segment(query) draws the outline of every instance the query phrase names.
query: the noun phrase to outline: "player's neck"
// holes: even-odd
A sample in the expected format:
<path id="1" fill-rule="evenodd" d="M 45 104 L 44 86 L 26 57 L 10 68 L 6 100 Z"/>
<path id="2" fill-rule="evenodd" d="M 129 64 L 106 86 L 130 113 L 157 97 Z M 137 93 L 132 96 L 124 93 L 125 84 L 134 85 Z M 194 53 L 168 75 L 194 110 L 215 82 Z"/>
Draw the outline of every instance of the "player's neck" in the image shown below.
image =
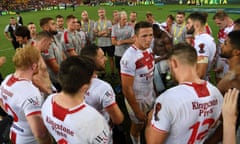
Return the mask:
<path id="1" fill-rule="evenodd" d="M 196 70 L 194 69 L 196 68 L 182 68 L 184 69 L 184 73 L 179 73 L 178 79 L 177 79 L 179 83 L 187 82 L 196 83 L 201 83 L 202 81 L 197 74 Z"/>
<path id="2" fill-rule="evenodd" d="M 16 70 L 14 74 L 14 77 L 20 79 L 30 80 L 31 81 L 33 76 L 33 72 L 30 70 L 23 70 L 25 71 L 20 70 Z"/>
<path id="3" fill-rule="evenodd" d="M 61 92 L 54 97 L 54 101 L 61 106 L 67 109 L 69 109 L 77 106 L 83 103 L 84 95 L 83 93 L 79 93 L 79 92 L 73 95 L 71 94 L 66 93 L 62 91 L 63 92 Z"/>
<path id="4" fill-rule="evenodd" d="M 132 45 L 135 47 L 135 48 L 143 51 L 147 49 L 145 47 L 144 49 L 141 45 L 136 42 Z"/>
<path id="5" fill-rule="evenodd" d="M 240 61 L 240 57 L 239 56 L 235 56 L 229 59 L 229 68 L 230 70 L 235 68 L 236 66 L 240 66 L 239 61 Z"/>
<path id="6" fill-rule="evenodd" d="M 204 33 L 204 27 L 199 27 L 195 29 L 194 35 L 197 36 L 195 35 L 199 35 L 203 33 Z"/>

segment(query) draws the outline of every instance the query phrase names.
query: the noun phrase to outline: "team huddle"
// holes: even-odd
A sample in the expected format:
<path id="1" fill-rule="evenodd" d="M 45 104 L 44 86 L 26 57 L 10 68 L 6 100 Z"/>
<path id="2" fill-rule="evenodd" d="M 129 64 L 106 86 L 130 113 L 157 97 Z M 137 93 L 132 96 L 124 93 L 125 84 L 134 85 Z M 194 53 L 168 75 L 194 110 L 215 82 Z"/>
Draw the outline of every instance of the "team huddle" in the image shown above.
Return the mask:
<path id="1" fill-rule="evenodd" d="M 146 20 L 137 22 L 137 12 L 131 12 L 128 19 L 127 12 L 114 10 L 112 20 L 106 19 L 106 10 L 101 7 L 98 11 L 99 19 L 95 21 L 89 18 L 87 10 L 81 13 L 81 21 L 73 15 L 67 16 L 65 20 L 67 28 L 64 28 L 64 16 L 56 15 L 56 21 L 50 17 L 45 17 L 40 19 L 41 32 L 36 33 L 36 25 L 32 22 L 25 26 L 16 22 L 14 17 L 10 17 L 10 23 L 4 30 L 6 38 L 11 41 L 16 51 L 13 57 L 13 63 L 15 67 L 15 72 L 7 76 L 2 83 L 0 89 L 0 106 L 7 114 L 13 117 L 13 123 L 10 129 L 10 139 L 13 144 L 34 143 L 85 144 L 96 144 L 127 143 L 113 139 L 113 126 L 123 124 L 125 116 L 118 104 L 114 90 L 110 84 L 104 80 L 106 73 L 106 61 L 109 60 L 111 80 L 116 80 L 116 74 L 120 79 L 119 86 L 124 96 L 125 104 L 131 124 L 128 134 L 133 144 L 145 143 L 150 144 L 186 144 L 207 143 L 211 144 L 219 142 L 236 144 L 236 131 L 238 127 L 237 103 L 240 85 L 239 65 L 240 59 L 240 20 L 233 21 L 223 10 L 217 11 L 213 18 L 216 24 L 220 29 L 218 35 L 218 42 L 214 42 L 213 34 L 207 22 L 207 13 L 199 12 L 194 12 L 185 17 L 185 12 L 179 11 L 175 17 L 171 15 L 167 16 L 166 22 L 158 23 L 151 12 L 146 13 Z M 216 81 L 217 86 L 212 85 L 212 81 Z M 145 135 L 141 138 L 142 130 Z"/>

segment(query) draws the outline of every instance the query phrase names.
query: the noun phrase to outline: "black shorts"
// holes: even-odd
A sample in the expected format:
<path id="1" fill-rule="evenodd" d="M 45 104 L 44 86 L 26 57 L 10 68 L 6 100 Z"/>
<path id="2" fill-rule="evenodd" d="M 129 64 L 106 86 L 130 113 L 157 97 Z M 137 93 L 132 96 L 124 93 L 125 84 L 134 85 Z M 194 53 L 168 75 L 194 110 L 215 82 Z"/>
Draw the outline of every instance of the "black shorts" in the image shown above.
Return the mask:
<path id="1" fill-rule="evenodd" d="M 111 46 L 105 47 L 101 47 L 104 52 L 105 56 L 106 54 L 110 57 L 113 57 L 114 55 L 115 50 L 115 46 L 113 45 Z"/>

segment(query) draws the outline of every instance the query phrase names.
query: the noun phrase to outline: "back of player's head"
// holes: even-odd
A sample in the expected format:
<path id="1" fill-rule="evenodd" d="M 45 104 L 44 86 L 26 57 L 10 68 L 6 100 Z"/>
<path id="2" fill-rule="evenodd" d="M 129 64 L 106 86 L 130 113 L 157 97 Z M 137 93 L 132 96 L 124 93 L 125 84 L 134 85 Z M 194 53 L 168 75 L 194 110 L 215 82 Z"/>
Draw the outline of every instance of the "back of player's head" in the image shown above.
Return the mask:
<path id="1" fill-rule="evenodd" d="M 204 14 L 200 12 L 194 12 L 190 14 L 187 18 L 187 19 L 191 19 L 193 21 L 198 21 L 202 24 L 200 25 L 205 25 L 207 18 L 206 20 L 206 16 L 202 15 Z"/>
<path id="2" fill-rule="evenodd" d="M 135 34 L 139 34 L 138 33 L 141 28 L 152 28 L 152 24 L 148 22 L 144 21 L 139 21 L 141 22 L 136 23 L 134 28 Z"/>
<path id="3" fill-rule="evenodd" d="M 230 39 L 230 43 L 233 49 L 237 49 L 240 50 L 240 39 L 239 41 L 240 35 L 240 30 L 235 30 L 237 31 L 233 31 L 228 34 L 228 38 Z"/>
<path id="4" fill-rule="evenodd" d="M 14 64 L 15 68 L 18 69 L 24 70 L 30 68 L 33 64 L 37 64 L 39 60 L 40 56 L 40 52 L 34 47 L 30 45 L 27 45 L 22 48 L 20 48 L 16 49 L 16 52 L 12 59 Z"/>
<path id="5" fill-rule="evenodd" d="M 214 14 L 213 19 L 213 20 L 217 19 L 222 20 L 224 20 L 224 18 L 228 17 L 228 14 L 223 10 L 219 10 Z"/>
<path id="6" fill-rule="evenodd" d="M 196 64 L 197 60 L 197 53 L 194 47 L 193 48 L 190 44 L 186 43 L 179 43 L 175 45 L 174 45 L 172 49 L 171 48 L 168 54 L 169 59 L 173 58 L 171 57 L 175 57 L 183 64 L 185 64 L 194 66 Z"/>
<path id="7" fill-rule="evenodd" d="M 61 63 L 58 78 L 63 91 L 66 93 L 73 95 L 77 93 L 81 87 L 85 85 L 86 84 L 90 84 L 91 79 L 93 74 L 94 68 L 94 64 L 93 60 L 87 57 L 79 56 L 71 56 L 73 57 L 69 57 Z"/>
<path id="8" fill-rule="evenodd" d="M 27 39 L 30 39 L 31 38 L 29 29 L 25 26 L 19 26 L 21 27 L 17 27 L 15 31 L 15 35 L 18 36 L 23 37 L 21 38 L 27 37 Z"/>
<path id="9" fill-rule="evenodd" d="M 49 17 L 43 17 L 45 18 L 41 18 L 40 21 L 40 27 L 42 27 L 49 23 L 49 21 L 53 20 L 53 18 Z"/>
<path id="10" fill-rule="evenodd" d="M 37 33 L 35 40 L 38 41 L 39 41 L 44 38 L 51 39 L 52 37 L 52 35 L 47 31 L 39 31 L 41 32 Z"/>

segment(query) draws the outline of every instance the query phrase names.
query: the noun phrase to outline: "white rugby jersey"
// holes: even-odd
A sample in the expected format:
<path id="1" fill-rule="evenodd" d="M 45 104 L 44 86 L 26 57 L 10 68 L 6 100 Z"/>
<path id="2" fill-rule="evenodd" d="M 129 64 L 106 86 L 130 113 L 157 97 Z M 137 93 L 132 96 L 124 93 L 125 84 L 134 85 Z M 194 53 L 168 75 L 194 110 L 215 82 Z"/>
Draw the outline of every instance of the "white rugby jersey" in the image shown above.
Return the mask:
<path id="1" fill-rule="evenodd" d="M 219 30 L 218 35 L 218 40 L 219 44 L 223 44 L 227 37 L 228 33 L 231 33 L 229 32 L 233 31 L 234 27 L 233 23 L 231 26 L 228 26 L 224 28 Z"/>
<path id="2" fill-rule="evenodd" d="M 165 144 L 195 144 L 202 143 L 208 134 L 208 130 L 213 127 L 215 123 L 219 117 L 221 112 L 221 108 L 223 100 L 223 96 L 221 94 L 218 89 L 208 82 L 204 81 L 202 84 L 190 83 L 183 83 L 179 85 L 168 90 L 158 97 L 156 101 L 154 106 L 154 110 L 151 122 L 152 127 L 153 127 L 158 131 L 170 133 L 169 134 Z"/>
<path id="3" fill-rule="evenodd" d="M 196 35 L 194 41 L 194 46 L 197 52 L 198 59 L 198 63 L 202 63 L 201 61 L 205 59 L 207 59 L 208 64 L 208 68 L 207 73 L 212 69 L 210 68 L 214 65 L 213 64 L 216 54 L 216 45 L 214 41 L 213 37 L 206 33 L 201 33 L 203 34 Z"/>
<path id="4" fill-rule="evenodd" d="M 37 143 L 36 139 L 34 137 L 29 124 L 26 118 L 28 116 L 41 113 L 41 107 L 43 100 L 43 98 L 40 93 L 38 89 L 33 85 L 31 81 L 23 79 L 19 79 L 14 77 L 13 74 L 9 74 L 3 82 L 0 89 L 0 101 L 1 99 L 5 108 L 5 109 L 9 115 L 13 116 L 14 120 L 14 121 L 11 128 L 11 141 L 16 144 L 30 143 L 33 144 Z"/>
<path id="5" fill-rule="evenodd" d="M 127 49 L 124 54 L 120 62 L 121 68 L 121 75 L 125 75 L 134 77 L 133 89 L 137 100 L 148 99 L 148 100 L 153 99 L 154 94 L 153 83 L 153 77 L 154 63 L 154 59 L 151 47 L 145 50 L 144 51 L 137 48 L 133 45 Z"/>
<path id="6" fill-rule="evenodd" d="M 112 106 L 116 104 L 115 98 L 115 94 L 111 86 L 106 82 L 97 78 L 92 78 L 91 84 L 89 89 L 88 90 L 85 95 L 85 102 L 93 107 L 104 116 L 107 121 L 111 120 L 108 114 L 105 110 L 107 108 Z"/>
<path id="7" fill-rule="evenodd" d="M 53 101 L 53 97 L 57 94 L 54 94 L 49 96 L 42 106 L 42 115 L 44 123 L 48 130 L 55 139 L 58 144 L 76 144 L 74 143 L 83 144 L 112 144 L 112 137 L 110 129 L 104 117 L 100 114 L 93 108 L 84 102 L 75 107 L 70 109 L 66 109 L 62 107 Z"/>

